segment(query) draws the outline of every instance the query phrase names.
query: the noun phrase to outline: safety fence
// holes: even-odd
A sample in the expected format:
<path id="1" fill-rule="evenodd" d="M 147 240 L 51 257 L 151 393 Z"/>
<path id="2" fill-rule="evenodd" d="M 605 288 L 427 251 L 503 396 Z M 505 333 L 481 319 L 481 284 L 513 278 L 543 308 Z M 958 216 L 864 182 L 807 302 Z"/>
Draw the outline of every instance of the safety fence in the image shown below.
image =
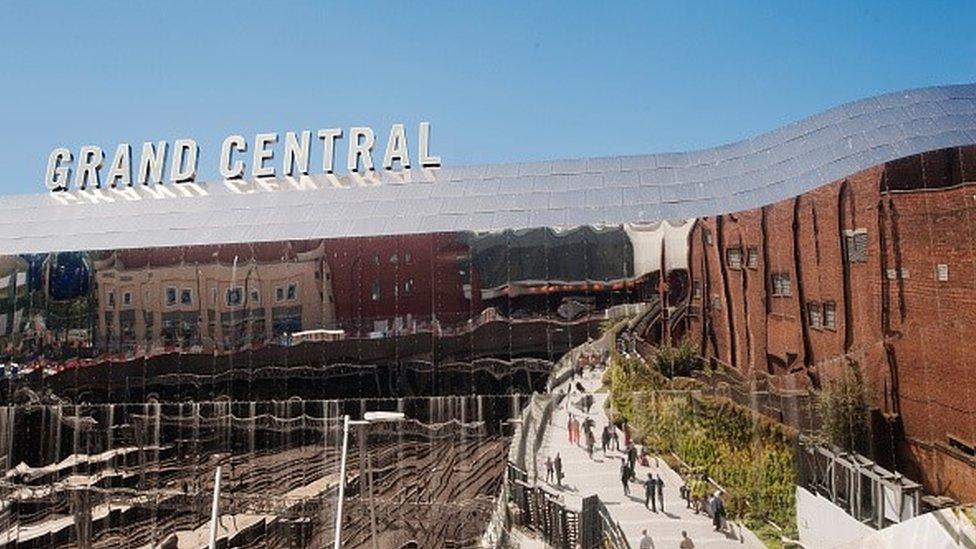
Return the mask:
<path id="1" fill-rule="evenodd" d="M 514 522 L 518 526 L 532 530 L 542 536 L 548 544 L 558 548 L 573 549 L 580 538 L 580 513 L 567 508 L 557 493 L 552 492 L 544 486 L 529 483 L 527 472 L 509 463 L 507 469 L 507 478 L 510 500 L 515 505 Z"/>

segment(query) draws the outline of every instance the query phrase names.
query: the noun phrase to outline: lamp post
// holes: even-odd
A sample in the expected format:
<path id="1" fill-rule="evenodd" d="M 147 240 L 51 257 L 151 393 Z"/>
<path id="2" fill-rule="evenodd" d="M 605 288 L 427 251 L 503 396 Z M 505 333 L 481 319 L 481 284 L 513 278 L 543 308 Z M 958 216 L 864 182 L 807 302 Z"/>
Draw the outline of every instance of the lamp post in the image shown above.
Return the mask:
<path id="1" fill-rule="evenodd" d="M 379 411 L 364 413 L 364 420 L 351 420 L 348 414 L 343 417 L 343 435 L 342 452 L 340 462 L 340 474 L 335 527 L 334 549 L 341 549 L 342 518 L 347 458 L 349 426 L 354 425 L 362 426 L 360 433 L 360 486 L 364 485 L 363 477 L 365 453 L 365 427 L 372 423 L 398 421 L 405 419 L 405 415 L 400 412 L 392 412 Z M 373 548 L 377 547 L 376 540 L 376 531 L 375 510 L 372 504 L 372 493 L 371 470 L 369 487 L 370 507 L 371 535 Z"/>

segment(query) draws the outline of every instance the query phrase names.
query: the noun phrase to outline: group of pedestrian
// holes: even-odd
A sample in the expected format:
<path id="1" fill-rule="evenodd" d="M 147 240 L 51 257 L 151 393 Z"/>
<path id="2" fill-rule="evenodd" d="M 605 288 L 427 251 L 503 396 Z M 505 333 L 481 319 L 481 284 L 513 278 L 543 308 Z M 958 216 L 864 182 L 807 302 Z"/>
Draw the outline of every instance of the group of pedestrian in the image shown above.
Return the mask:
<path id="1" fill-rule="evenodd" d="M 646 475 L 648 477 L 644 484 L 645 490 L 645 507 L 650 509 L 656 513 L 659 504 L 662 513 L 664 510 L 664 482 L 659 474 L 656 479 L 650 472 Z M 655 503 L 655 494 L 657 497 L 658 504 Z"/>
<path id="2" fill-rule="evenodd" d="M 686 500 L 686 508 L 692 508 L 696 514 L 707 513 L 706 505 L 709 494 L 710 484 L 705 473 L 693 473 L 680 490 L 682 498 Z"/>
<path id="3" fill-rule="evenodd" d="M 555 458 L 553 460 L 552 456 L 548 456 L 546 460 L 546 481 L 552 483 L 553 478 L 555 478 L 557 485 L 561 487 L 561 482 L 563 478 L 563 469 L 562 460 L 560 455 L 557 451 Z"/>
<path id="4" fill-rule="evenodd" d="M 715 531 L 725 531 L 727 524 L 727 511 L 720 491 L 709 493 L 710 484 L 705 473 L 695 473 L 680 490 L 681 497 L 686 500 L 688 508 L 692 508 L 696 514 L 704 513 L 712 519 L 713 526 Z"/>
<path id="5" fill-rule="evenodd" d="M 656 549 L 652 539 L 645 528 L 642 532 L 642 536 L 639 543 L 639 549 Z M 694 543 L 687 533 L 687 531 L 681 531 L 681 540 L 678 549 L 694 549 L 695 547 Z"/>
<path id="6" fill-rule="evenodd" d="M 604 455 L 605 456 L 612 443 L 614 451 L 620 451 L 619 436 L 616 429 L 613 425 L 608 423 L 604 428 L 601 435 L 601 442 Z"/>

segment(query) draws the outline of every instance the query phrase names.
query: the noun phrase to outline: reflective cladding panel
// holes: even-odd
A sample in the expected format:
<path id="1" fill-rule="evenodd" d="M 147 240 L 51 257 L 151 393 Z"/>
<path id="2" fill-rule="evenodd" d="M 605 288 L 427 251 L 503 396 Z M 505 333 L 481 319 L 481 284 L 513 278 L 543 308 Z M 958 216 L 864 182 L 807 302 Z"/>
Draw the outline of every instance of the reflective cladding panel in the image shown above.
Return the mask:
<path id="1" fill-rule="evenodd" d="M 368 412 L 403 413 L 390 421 L 351 427 L 343 540 L 347 546 L 367 546 L 374 518 L 381 546 L 475 545 L 489 523 L 504 477 L 532 474 L 532 457 L 563 451 L 573 467 L 604 467 L 562 436 L 518 429 L 560 425 L 590 407 L 599 433 L 607 421 L 604 402 L 623 432 L 654 452 L 673 453 L 724 487 L 729 517 L 755 508 L 791 533 L 796 527 L 795 486 L 833 499 L 856 519 L 886 525 L 913 517 L 916 494 L 942 492 L 964 502 L 976 499 L 972 461 L 976 440 L 969 352 L 976 285 L 973 255 L 976 148 L 941 149 L 882 164 L 790 198 L 749 209 L 734 195 L 706 192 L 722 215 L 609 224 L 604 210 L 591 209 L 589 226 L 533 226 L 474 232 L 436 232 L 0 256 L 0 397 L 0 455 L 9 481 L 0 494 L 9 505 L 0 534 L 26 544 L 42 533 L 75 545 L 161 545 L 205 533 L 214 473 L 221 466 L 221 516 L 249 517 L 265 525 L 222 534 L 230 545 L 320 547 L 333 538 L 344 416 L 360 419 Z M 853 451 L 859 470 L 898 472 L 851 485 L 824 474 L 825 458 L 837 476 Z M 876 498 L 877 489 L 901 491 L 903 507 L 895 514 Z M 587 195 L 560 188 L 558 208 Z M 587 165 L 561 164 L 552 167 L 569 178 Z M 577 389 L 602 389 L 597 406 Z M 96 520 L 110 505 L 116 525 Z M 684 479 L 702 499 L 700 478 Z M 549 400 L 548 385 L 569 395 Z"/>

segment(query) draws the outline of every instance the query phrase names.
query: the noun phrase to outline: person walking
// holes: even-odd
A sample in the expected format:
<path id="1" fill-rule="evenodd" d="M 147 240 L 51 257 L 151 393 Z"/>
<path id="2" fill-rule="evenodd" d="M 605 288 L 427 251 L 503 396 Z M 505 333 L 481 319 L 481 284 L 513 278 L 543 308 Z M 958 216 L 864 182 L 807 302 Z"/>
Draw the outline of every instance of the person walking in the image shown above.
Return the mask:
<path id="1" fill-rule="evenodd" d="M 724 531 L 726 510 L 720 492 L 715 492 L 712 504 L 713 514 L 713 525 L 715 531 Z"/>
<path id="2" fill-rule="evenodd" d="M 567 432 L 568 440 L 572 445 L 573 441 L 573 416 L 569 413 L 567 421 Z"/>
<path id="3" fill-rule="evenodd" d="M 648 473 L 647 478 L 644 484 L 645 498 L 645 508 L 651 510 L 656 513 L 657 509 L 655 503 L 655 490 L 657 481 L 654 478 L 652 474 Z"/>
<path id="4" fill-rule="evenodd" d="M 695 549 L 695 544 L 688 535 L 686 531 L 681 531 L 682 539 L 678 549 Z"/>
<path id="5" fill-rule="evenodd" d="M 642 536 L 639 543 L 639 549 L 654 549 L 654 544 L 652 538 L 648 534 L 645 528 L 642 532 Z"/>
<path id="6" fill-rule="evenodd" d="M 656 484 L 657 494 L 659 502 L 659 506 L 662 513 L 665 511 L 664 504 L 664 483 L 659 473 L 657 477 Z"/>
<path id="7" fill-rule="evenodd" d="M 618 435 L 616 426 L 612 425 L 610 426 L 611 432 L 611 439 L 613 443 L 615 451 L 620 451 L 619 439 L 619 435 Z"/>
<path id="8" fill-rule="evenodd" d="M 636 447 L 631 443 L 627 448 L 627 460 L 632 474 L 634 470 L 637 457 L 637 451 Z"/>
<path id="9" fill-rule="evenodd" d="M 551 456 L 547 456 L 546 461 L 546 482 L 551 483 L 554 471 L 553 461 Z"/>
<path id="10" fill-rule="evenodd" d="M 629 485 L 630 472 L 624 459 L 621 459 L 620 466 L 620 478 L 623 486 L 624 496 L 630 496 Z"/>
<path id="11" fill-rule="evenodd" d="M 561 487 L 561 482 L 563 477 L 563 473 L 562 462 L 560 454 L 557 452 L 556 456 L 554 460 L 554 467 L 557 485 Z"/>
<path id="12" fill-rule="evenodd" d="M 593 454 L 595 443 L 595 437 L 592 428 L 588 428 L 586 431 L 586 442 L 588 455 L 592 460 Z"/>
<path id="13" fill-rule="evenodd" d="M 609 430 L 610 429 L 609 425 L 604 427 L 602 432 L 601 437 L 602 448 L 604 456 L 606 456 L 607 451 L 611 438 Z"/>

